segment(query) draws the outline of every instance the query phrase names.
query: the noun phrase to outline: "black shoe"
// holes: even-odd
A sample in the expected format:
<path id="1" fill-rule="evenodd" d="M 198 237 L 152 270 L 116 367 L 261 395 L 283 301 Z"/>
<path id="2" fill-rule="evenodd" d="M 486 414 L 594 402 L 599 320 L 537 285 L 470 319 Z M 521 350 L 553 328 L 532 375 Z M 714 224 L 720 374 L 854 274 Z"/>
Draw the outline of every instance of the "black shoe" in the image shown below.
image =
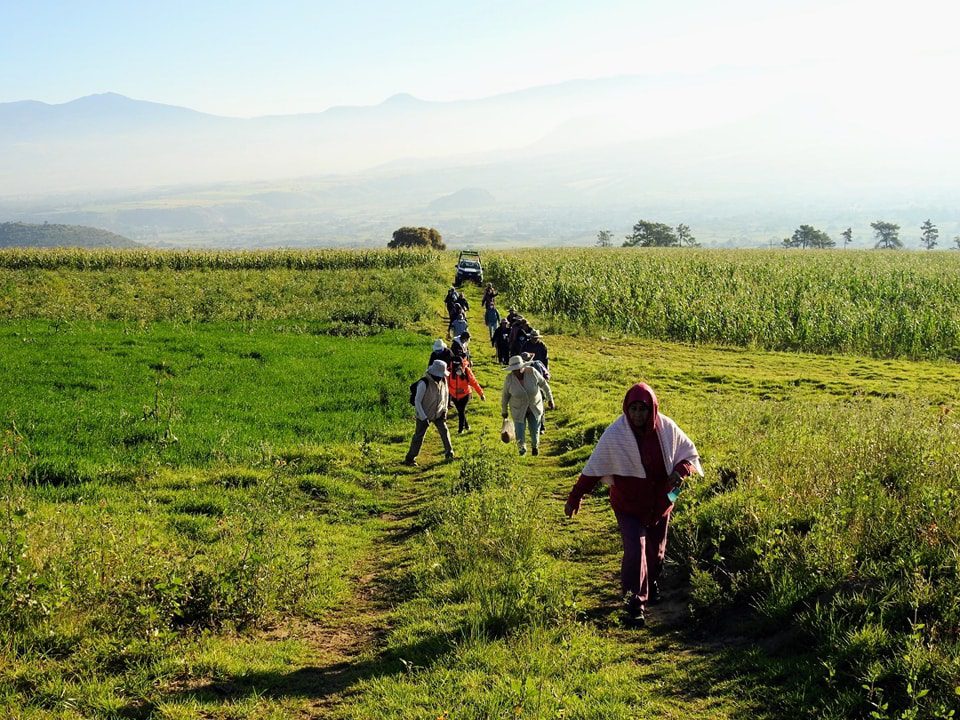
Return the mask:
<path id="1" fill-rule="evenodd" d="M 644 609 L 638 597 L 634 596 L 625 602 L 624 611 L 624 624 L 633 627 L 643 627 L 645 624 L 645 618 Z"/>
<path id="2" fill-rule="evenodd" d="M 650 585 L 649 598 L 649 602 L 654 603 L 658 603 L 662 600 L 662 595 L 661 590 L 657 581 L 653 581 Z"/>
<path id="3" fill-rule="evenodd" d="M 533 449 L 532 447 L 531 454 L 534 456 L 538 456 L 539 452 L 539 448 L 538 447 L 534 447 Z"/>
<path id="4" fill-rule="evenodd" d="M 445 461 L 448 462 L 452 462 L 455 458 L 455 454 L 451 452 L 452 453 L 447 453 L 445 456 Z"/>
<path id="5" fill-rule="evenodd" d="M 405 458 L 401 463 L 402 465 L 412 467 L 418 467 L 418 464 L 415 459 Z"/>

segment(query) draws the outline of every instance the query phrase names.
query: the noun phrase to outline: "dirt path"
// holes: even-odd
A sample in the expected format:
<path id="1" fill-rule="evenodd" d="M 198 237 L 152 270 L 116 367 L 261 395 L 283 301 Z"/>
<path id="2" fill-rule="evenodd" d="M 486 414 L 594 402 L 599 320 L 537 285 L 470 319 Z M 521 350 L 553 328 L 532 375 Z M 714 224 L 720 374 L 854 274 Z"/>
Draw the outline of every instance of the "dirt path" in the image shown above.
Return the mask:
<path id="1" fill-rule="evenodd" d="M 409 561 L 405 540 L 418 530 L 417 509 L 422 499 L 417 496 L 409 479 L 404 479 L 402 490 L 390 501 L 390 509 L 379 516 L 383 531 L 371 548 L 371 552 L 358 567 L 352 579 L 353 593 L 348 599 L 318 622 L 299 621 L 278 631 L 304 640 L 312 648 L 308 664 L 288 677 L 288 684 L 283 693 L 310 698 L 300 716 L 306 718 L 323 718 L 334 717 L 338 708 L 359 681 L 396 670 L 397 661 L 383 656 L 381 652 L 385 638 L 391 627 L 391 613 L 404 599 L 399 580 Z"/>

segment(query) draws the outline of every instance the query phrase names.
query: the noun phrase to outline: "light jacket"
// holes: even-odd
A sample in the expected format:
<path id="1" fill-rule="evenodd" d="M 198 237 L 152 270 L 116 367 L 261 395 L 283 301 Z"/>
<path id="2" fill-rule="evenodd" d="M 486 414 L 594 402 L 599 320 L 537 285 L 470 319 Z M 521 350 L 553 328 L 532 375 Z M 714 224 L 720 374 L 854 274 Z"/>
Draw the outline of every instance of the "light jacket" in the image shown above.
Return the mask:
<path id="1" fill-rule="evenodd" d="M 449 397 L 446 378 L 442 379 L 435 378 L 428 373 L 423 376 L 417 386 L 414 405 L 417 418 L 422 421 L 433 421 L 440 417 L 445 416 L 449 401 Z"/>
<path id="2" fill-rule="evenodd" d="M 522 422 L 528 411 L 532 413 L 538 421 L 542 418 L 544 410 L 543 398 L 544 394 L 550 403 L 554 402 L 552 391 L 542 375 L 532 368 L 528 367 L 522 374 L 522 381 L 517 379 L 513 372 L 508 373 L 503 388 L 501 400 L 501 414 L 506 418 L 509 408 L 509 414 L 515 422 Z"/>

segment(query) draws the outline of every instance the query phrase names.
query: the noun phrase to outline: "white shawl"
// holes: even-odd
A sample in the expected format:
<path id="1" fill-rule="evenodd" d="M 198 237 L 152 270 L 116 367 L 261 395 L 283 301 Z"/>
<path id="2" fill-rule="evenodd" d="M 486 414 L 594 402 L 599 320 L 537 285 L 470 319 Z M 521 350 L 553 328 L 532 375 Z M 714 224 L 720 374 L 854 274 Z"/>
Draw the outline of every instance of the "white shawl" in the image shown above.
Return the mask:
<path id="1" fill-rule="evenodd" d="M 623 413 L 619 418 L 608 427 L 601 436 L 581 474 L 592 476 L 601 476 L 604 484 L 609 485 L 613 483 L 613 475 L 646 478 L 646 473 L 641 460 L 638 443 L 626 417 Z M 681 461 L 689 461 L 697 474 L 703 475 L 698 453 L 694 444 L 673 420 L 663 414 L 659 414 L 660 426 L 657 432 L 665 466 L 668 476 Z"/>

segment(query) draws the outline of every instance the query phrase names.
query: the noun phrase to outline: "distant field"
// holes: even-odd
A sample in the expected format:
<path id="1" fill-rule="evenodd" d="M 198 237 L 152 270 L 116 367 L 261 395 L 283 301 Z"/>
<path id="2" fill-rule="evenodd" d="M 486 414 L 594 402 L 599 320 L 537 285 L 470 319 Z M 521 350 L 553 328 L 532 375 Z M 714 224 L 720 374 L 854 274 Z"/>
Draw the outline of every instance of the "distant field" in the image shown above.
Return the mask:
<path id="1" fill-rule="evenodd" d="M 369 334 L 383 328 L 397 328 L 419 320 L 427 311 L 431 283 L 438 283 L 433 265 L 364 266 L 324 269 L 287 267 L 273 259 L 261 270 L 237 261 L 235 267 L 200 257 L 201 262 L 211 261 L 209 266 L 192 262 L 198 258 L 188 258 L 184 268 L 164 266 L 172 256 L 144 255 L 146 263 L 131 262 L 131 256 L 107 256 L 95 266 L 79 269 L 71 263 L 47 267 L 53 261 L 41 257 L 39 268 L 33 265 L 17 269 L 2 268 L 4 256 L 0 252 L 0 319 L 96 320 L 201 322 L 218 321 L 296 321 L 302 328 L 322 326 L 328 331 L 346 334 Z"/>
<path id="2" fill-rule="evenodd" d="M 299 270 L 367 269 L 407 268 L 435 262 L 437 253 L 418 250 L 368 251 L 330 250 L 294 251 L 286 250 L 214 251 L 186 250 L 92 250 L 77 248 L 51 249 L 0 249 L 0 269 L 70 269 L 89 270 L 128 269 L 151 270 L 159 269 L 180 270 L 201 269 L 242 270 L 294 269 Z"/>
<path id="3" fill-rule="evenodd" d="M 960 357 L 960 253 L 921 253 L 866 251 L 729 251 L 678 249 L 596 249 L 517 252 L 487 255 L 486 274 L 517 306 L 565 325 L 613 330 L 637 336 L 693 343 L 717 343 L 767 349 L 917 358 Z"/>

